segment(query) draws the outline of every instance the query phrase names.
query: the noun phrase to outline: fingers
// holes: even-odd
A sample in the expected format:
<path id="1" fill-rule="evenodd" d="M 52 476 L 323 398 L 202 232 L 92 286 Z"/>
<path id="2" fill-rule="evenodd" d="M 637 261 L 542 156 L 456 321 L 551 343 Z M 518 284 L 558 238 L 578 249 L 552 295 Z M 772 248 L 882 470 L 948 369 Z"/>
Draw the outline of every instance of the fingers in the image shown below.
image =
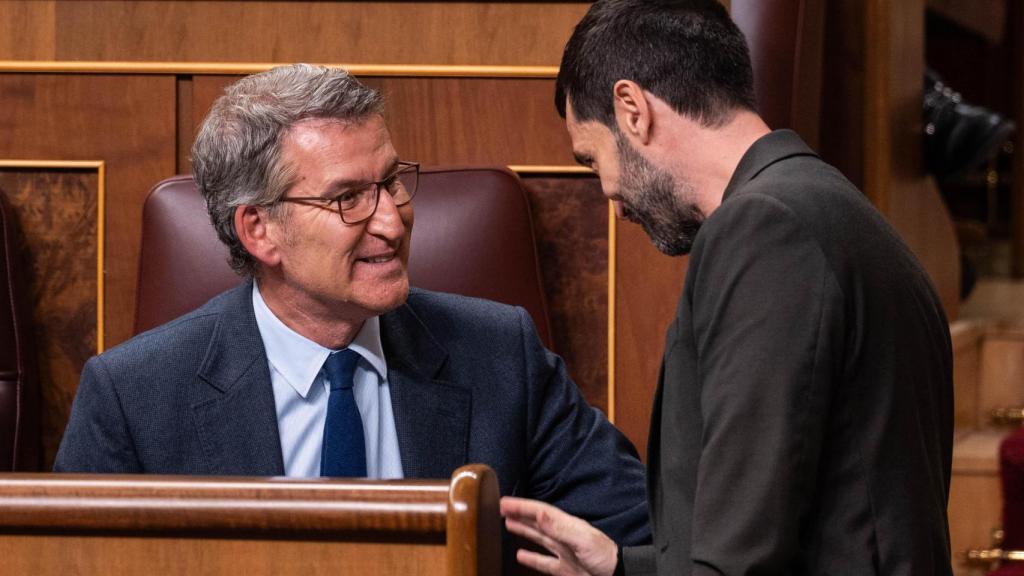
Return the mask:
<path id="1" fill-rule="evenodd" d="M 530 526 L 550 536 L 555 537 L 559 534 L 570 534 L 578 532 L 584 527 L 590 527 L 584 521 L 563 512 L 554 506 L 540 501 L 509 497 L 503 497 L 500 502 L 501 514 L 507 518 L 512 518 Z"/>
<path id="2" fill-rule="evenodd" d="M 559 527 L 552 522 L 552 514 L 561 512 L 547 504 L 535 501 L 517 499 L 507 502 L 503 498 L 502 503 L 502 512 L 505 516 L 505 522 L 508 530 L 533 542 L 558 555 L 563 555 L 568 548 L 562 541 L 573 534 L 559 532 Z"/>
<path id="3" fill-rule="evenodd" d="M 502 497 L 500 500 L 500 510 L 502 515 L 507 517 L 511 515 L 519 517 L 535 516 L 538 511 L 551 506 L 545 503 L 539 501 L 514 497 Z"/>
<path id="4" fill-rule="evenodd" d="M 570 556 L 568 548 L 558 541 L 539 531 L 532 526 L 510 518 L 506 520 L 506 526 L 510 532 L 534 542 L 558 557 L 565 557 Z"/>
<path id="5" fill-rule="evenodd" d="M 617 555 L 617 546 L 611 539 L 582 519 L 572 516 L 546 503 L 518 498 L 506 497 L 501 499 L 500 506 L 508 531 L 535 543 L 550 552 L 553 556 L 522 550 L 518 554 L 521 563 L 546 574 L 566 575 L 585 574 L 610 574 L 614 571 Z"/>
<path id="6" fill-rule="evenodd" d="M 516 558 L 519 563 L 540 573 L 559 576 L 563 573 L 561 561 L 558 558 L 523 549 L 517 551 Z"/>

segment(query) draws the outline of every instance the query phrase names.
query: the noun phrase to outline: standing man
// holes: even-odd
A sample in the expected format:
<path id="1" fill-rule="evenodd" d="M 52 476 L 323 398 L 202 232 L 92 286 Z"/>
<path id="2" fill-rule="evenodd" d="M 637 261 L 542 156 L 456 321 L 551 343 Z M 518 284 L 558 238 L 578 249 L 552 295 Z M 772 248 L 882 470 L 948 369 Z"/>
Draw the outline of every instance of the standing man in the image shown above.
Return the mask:
<path id="1" fill-rule="evenodd" d="M 597 173 L 619 216 L 639 223 L 662 253 L 691 256 L 675 319 L 668 331 L 660 380 L 654 401 L 649 444 L 648 495 L 655 545 L 618 550 L 599 530 L 548 505 L 508 497 L 501 503 L 509 529 L 542 544 L 553 556 L 520 550 L 519 561 L 549 574 L 742 574 L 789 575 L 949 574 L 951 570 L 946 510 L 951 464 L 952 418 L 951 351 L 947 321 L 925 271 L 885 220 L 838 171 L 821 161 L 791 130 L 771 131 L 755 111 L 750 57 L 742 34 L 716 0 L 598 0 L 576 28 L 563 56 L 556 95 L 577 159 Z"/>
<path id="2" fill-rule="evenodd" d="M 203 123 L 192 151 L 196 180 L 220 239 L 229 247 L 233 268 L 250 279 L 188 314 L 94 357 L 86 364 L 54 469 L 65 472 L 397 478 L 446 478 L 464 463 L 485 463 L 495 470 L 502 494 L 538 498 L 585 517 L 625 544 L 649 541 L 648 518 L 643 496 L 643 469 L 629 441 L 581 397 L 559 358 L 543 347 L 525 310 L 482 300 L 409 288 L 407 270 L 419 165 L 399 158 L 384 122 L 382 96 L 339 69 L 296 65 L 276 68 L 235 82 L 215 104 Z"/>

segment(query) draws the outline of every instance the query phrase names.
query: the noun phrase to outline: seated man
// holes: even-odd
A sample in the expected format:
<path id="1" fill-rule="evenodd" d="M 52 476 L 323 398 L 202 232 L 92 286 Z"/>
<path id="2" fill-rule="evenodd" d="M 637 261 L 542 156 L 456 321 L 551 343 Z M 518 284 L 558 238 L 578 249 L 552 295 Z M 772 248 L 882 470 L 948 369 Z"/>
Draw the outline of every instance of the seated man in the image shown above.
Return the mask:
<path id="1" fill-rule="evenodd" d="M 230 248 L 232 267 L 251 280 L 220 295 L 197 310 L 88 360 L 54 468 L 62 472 L 398 478 L 446 478 L 463 463 L 486 463 L 496 471 L 502 494 L 545 500 L 586 519 L 624 545 L 649 539 L 642 467 L 631 445 L 600 413 L 585 403 L 559 358 L 542 347 L 528 314 L 519 308 L 453 295 L 410 289 L 406 272 L 419 165 L 399 160 L 384 122 L 382 98 L 342 70 L 295 64 L 238 80 L 215 104 L 203 124 L 192 151 L 195 176 L 220 239 Z"/>

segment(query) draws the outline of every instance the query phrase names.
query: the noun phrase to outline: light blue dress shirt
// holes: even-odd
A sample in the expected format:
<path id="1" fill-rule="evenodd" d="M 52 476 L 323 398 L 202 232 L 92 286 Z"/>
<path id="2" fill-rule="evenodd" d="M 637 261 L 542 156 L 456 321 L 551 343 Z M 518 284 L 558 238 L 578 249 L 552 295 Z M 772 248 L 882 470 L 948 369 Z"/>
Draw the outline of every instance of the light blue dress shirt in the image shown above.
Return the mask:
<path id="1" fill-rule="evenodd" d="M 329 390 L 322 367 L 331 350 L 323 347 L 292 330 L 273 314 L 266 304 L 254 282 L 252 300 L 256 320 L 268 359 L 285 470 L 288 477 L 315 477 L 320 475 L 320 461 Z M 379 318 L 374 317 L 366 321 L 349 347 L 360 355 L 354 376 L 353 391 L 362 420 L 365 439 L 367 470 L 370 479 L 402 479 L 403 474 L 387 375 L 387 368 L 380 337 Z"/>

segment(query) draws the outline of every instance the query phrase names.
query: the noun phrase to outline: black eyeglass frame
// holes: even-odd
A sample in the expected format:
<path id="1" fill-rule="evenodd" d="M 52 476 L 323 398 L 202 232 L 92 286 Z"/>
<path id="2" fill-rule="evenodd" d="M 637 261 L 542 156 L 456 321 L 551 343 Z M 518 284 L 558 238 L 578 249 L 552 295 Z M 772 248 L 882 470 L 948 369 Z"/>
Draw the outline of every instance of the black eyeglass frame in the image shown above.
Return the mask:
<path id="1" fill-rule="evenodd" d="M 417 162 L 397 161 L 398 168 L 382 180 L 362 183 L 352 185 L 349 189 L 356 189 L 372 185 L 374 188 L 373 209 L 363 218 L 353 221 L 346 220 L 345 213 L 341 206 L 341 199 L 347 192 L 342 193 L 332 198 L 327 198 L 315 196 L 305 197 L 286 197 L 278 199 L 275 203 L 287 202 L 313 206 L 321 209 L 335 211 L 344 223 L 351 225 L 360 224 L 372 218 L 378 208 L 381 188 L 388 189 L 388 184 L 398 179 L 400 175 L 412 172 L 415 176 L 416 185 L 409 193 L 409 198 L 401 202 L 395 201 L 396 207 L 403 206 L 411 202 L 418 190 L 421 163 Z M 331 202 L 335 204 L 335 209 L 330 207 Z"/>

